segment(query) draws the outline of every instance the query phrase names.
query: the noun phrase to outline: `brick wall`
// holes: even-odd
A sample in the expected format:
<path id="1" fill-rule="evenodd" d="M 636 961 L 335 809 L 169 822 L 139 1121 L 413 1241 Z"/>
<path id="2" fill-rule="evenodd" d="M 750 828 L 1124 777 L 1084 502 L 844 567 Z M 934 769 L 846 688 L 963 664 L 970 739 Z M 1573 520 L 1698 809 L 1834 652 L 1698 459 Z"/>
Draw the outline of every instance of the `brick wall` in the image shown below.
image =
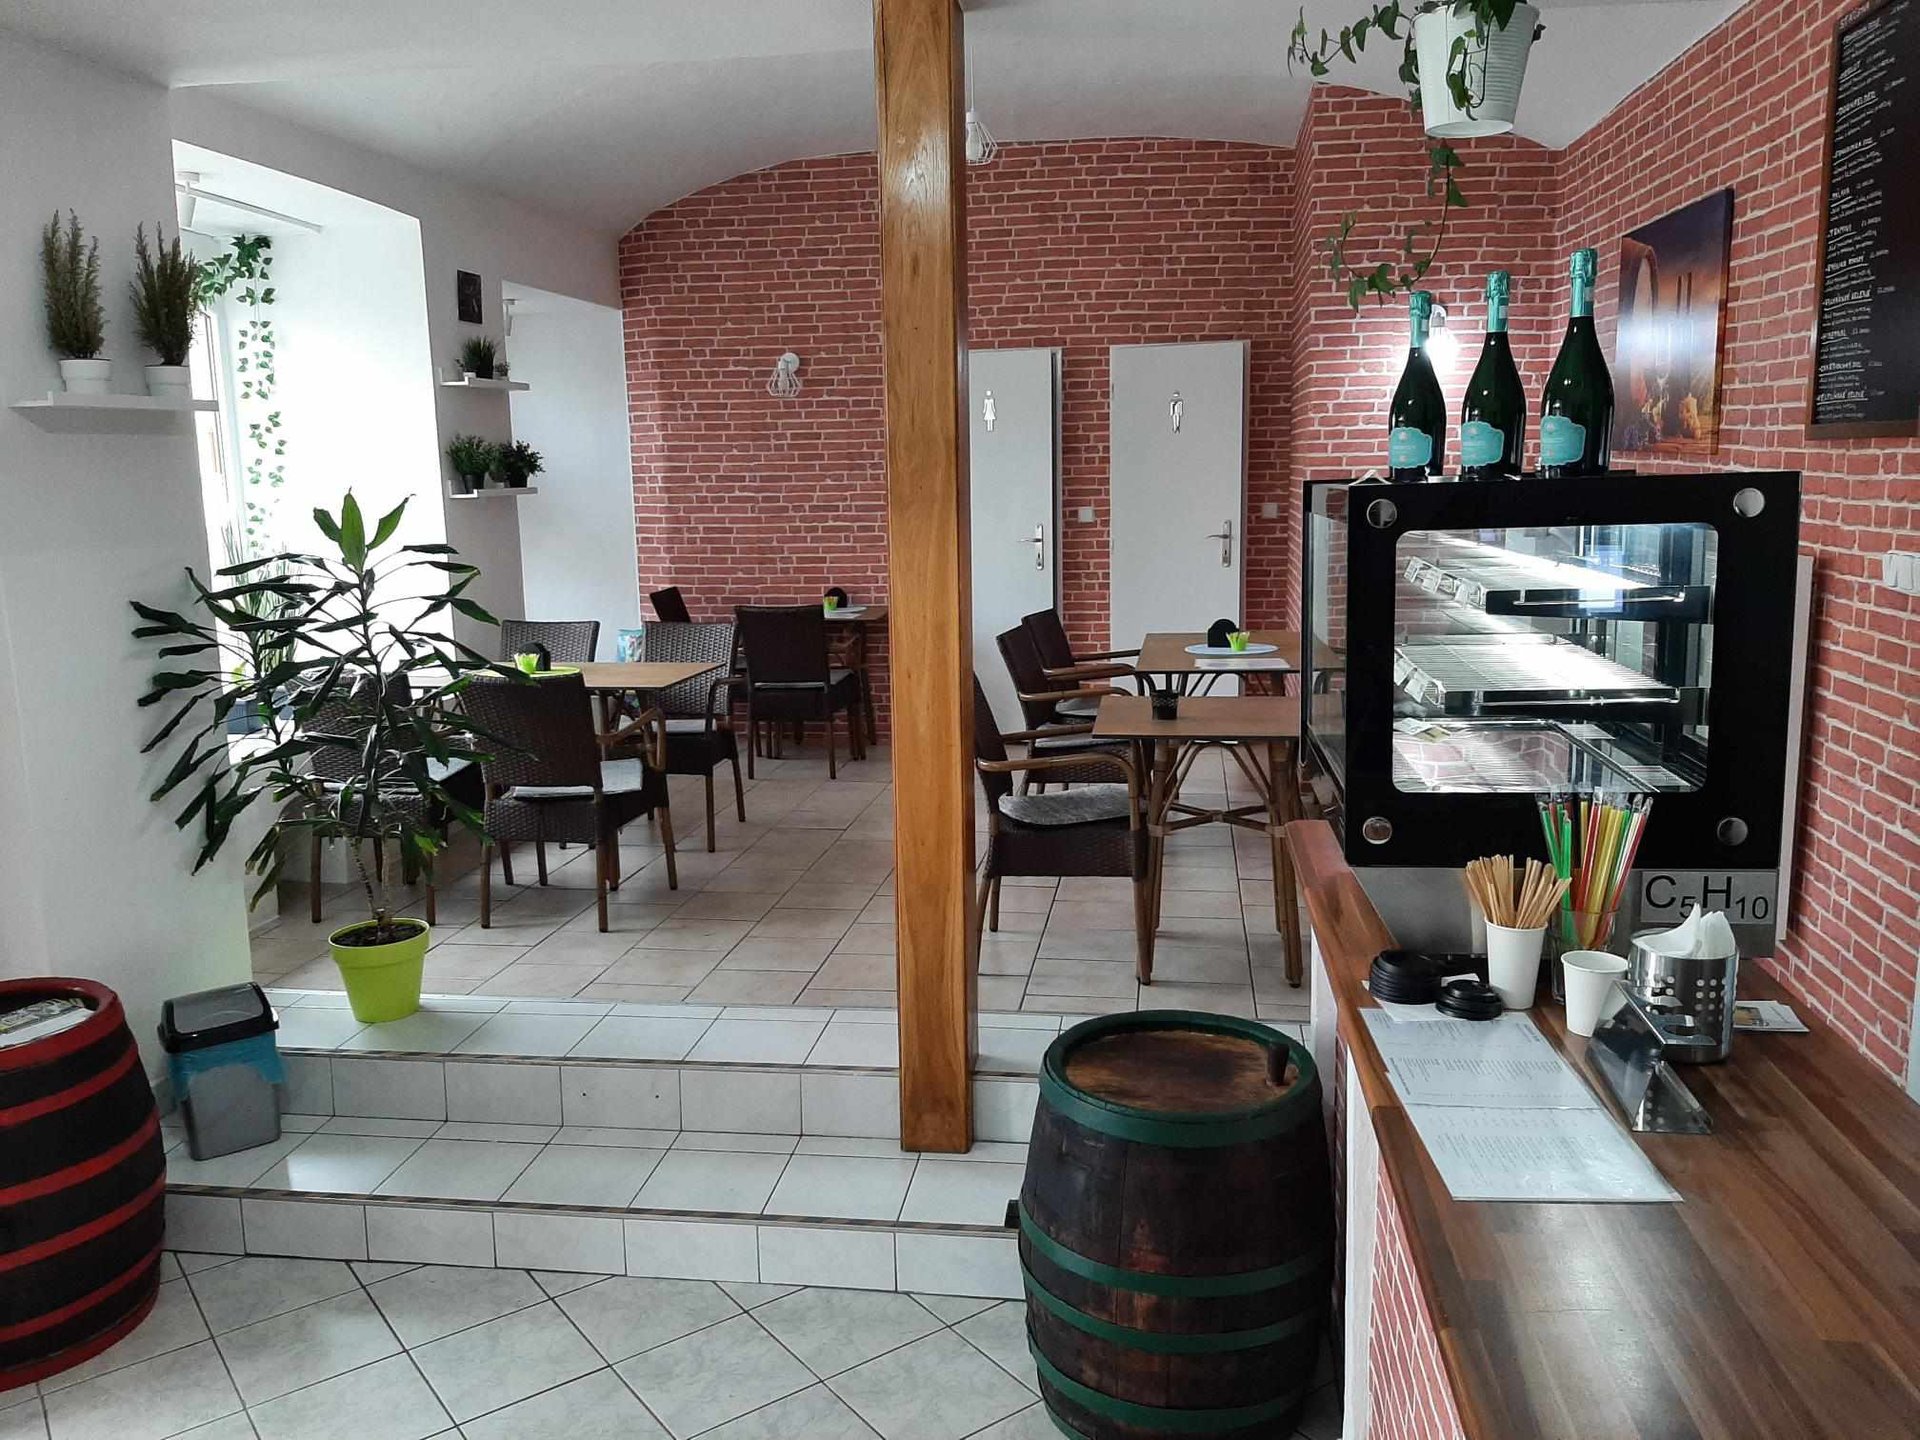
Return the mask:
<path id="1" fill-rule="evenodd" d="M 1369 1435 L 1375 1440 L 1463 1440 L 1465 1435 L 1443 1363 L 1432 1319 L 1419 1286 L 1402 1221 L 1385 1171 L 1379 1177 L 1375 1259 L 1368 1350 L 1370 1417 Z"/>
<path id="2" fill-rule="evenodd" d="M 697 615 L 723 613 L 738 602 L 808 599 L 830 582 L 878 599 L 887 593 L 874 161 L 868 155 L 793 162 L 735 178 L 659 210 L 624 238 L 622 253 L 641 589 L 679 583 Z M 1063 611 L 1077 639 L 1105 649 L 1107 618 L 1107 346 L 1241 338 L 1250 340 L 1248 610 L 1255 624 L 1279 619 L 1289 585 L 1288 520 L 1259 521 L 1260 502 L 1287 496 L 1290 362 L 1284 345 L 1285 233 L 1291 210 L 1291 152 L 1267 147 L 1181 140 L 1118 140 L 1005 146 L 993 165 L 969 172 L 970 342 L 975 349 L 1063 346 Z M 805 390 L 796 401 L 773 401 L 763 384 L 776 356 L 789 347 L 803 354 Z M 1091 525 L 1073 518 L 1082 505 L 1095 511 Z"/>
<path id="3" fill-rule="evenodd" d="M 1626 231 L 1725 186 L 1736 190 L 1731 284 L 1723 372 L 1723 426 L 1717 468 L 1792 468 L 1804 472 L 1802 543 L 1818 564 L 1815 674 L 1792 926 L 1774 962 L 1795 991 L 1891 1075 L 1904 1069 L 1920 939 L 1920 604 L 1878 584 L 1879 555 L 1920 545 L 1920 443 L 1806 441 L 1801 429 L 1812 356 L 1822 157 L 1833 21 L 1854 6 L 1841 0 L 1753 0 L 1562 155 L 1558 250 L 1593 244 L 1602 251 L 1596 313 L 1608 353 L 1612 354 L 1619 239 Z M 1627 455 L 1622 462 L 1646 469 L 1692 468 Z"/>

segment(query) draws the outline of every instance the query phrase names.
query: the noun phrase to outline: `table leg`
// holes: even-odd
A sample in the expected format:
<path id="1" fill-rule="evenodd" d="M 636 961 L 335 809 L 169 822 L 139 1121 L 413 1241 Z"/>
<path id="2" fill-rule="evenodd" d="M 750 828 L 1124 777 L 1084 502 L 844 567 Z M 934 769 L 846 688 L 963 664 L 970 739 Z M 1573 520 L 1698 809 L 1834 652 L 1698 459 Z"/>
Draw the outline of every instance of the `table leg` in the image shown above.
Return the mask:
<path id="1" fill-rule="evenodd" d="M 1166 846 L 1166 818 L 1172 802 L 1174 786 L 1173 777 L 1178 749 L 1172 741 L 1156 741 L 1154 749 L 1154 761 L 1149 818 L 1151 843 L 1152 929 L 1156 936 L 1161 920 L 1161 903 Z"/>
<path id="2" fill-rule="evenodd" d="M 1283 938 L 1285 970 L 1289 985 L 1298 988 L 1304 979 L 1295 878 L 1282 827 L 1299 816 L 1295 769 L 1296 744 L 1292 741 L 1269 742 L 1267 758 L 1267 785 L 1276 927 Z"/>

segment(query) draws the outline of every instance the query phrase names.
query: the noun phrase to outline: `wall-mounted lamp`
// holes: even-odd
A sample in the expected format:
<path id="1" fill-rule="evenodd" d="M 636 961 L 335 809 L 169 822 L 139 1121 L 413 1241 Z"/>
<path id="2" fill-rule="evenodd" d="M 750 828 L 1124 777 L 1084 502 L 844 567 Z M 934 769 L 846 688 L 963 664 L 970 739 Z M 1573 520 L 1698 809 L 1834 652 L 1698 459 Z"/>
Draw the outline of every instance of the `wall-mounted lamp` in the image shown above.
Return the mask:
<path id="1" fill-rule="evenodd" d="M 798 374 L 801 364 L 801 357 L 795 352 L 789 351 L 783 353 L 776 361 L 766 387 L 769 395 L 782 399 L 793 399 L 801 393 L 802 383 Z"/>

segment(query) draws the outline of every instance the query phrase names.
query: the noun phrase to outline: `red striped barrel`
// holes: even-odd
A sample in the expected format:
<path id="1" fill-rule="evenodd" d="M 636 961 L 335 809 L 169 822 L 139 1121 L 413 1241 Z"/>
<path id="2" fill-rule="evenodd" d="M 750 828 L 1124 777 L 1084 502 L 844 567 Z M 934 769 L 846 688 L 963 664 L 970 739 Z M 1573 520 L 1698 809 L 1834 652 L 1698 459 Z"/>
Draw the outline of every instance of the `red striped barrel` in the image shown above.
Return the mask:
<path id="1" fill-rule="evenodd" d="M 120 1001 L 109 988 L 89 981 L 50 978 L 0 981 L 0 1010 L 48 998 L 80 997 L 94 1009 L 93 1016 L 73 1029 L 0 1052 L 0 1392 L 75 1366 L 117 1341 L 144 1319 L 156 1298 L 164 1222 L 165 1163 L 156 1105 Z"/>

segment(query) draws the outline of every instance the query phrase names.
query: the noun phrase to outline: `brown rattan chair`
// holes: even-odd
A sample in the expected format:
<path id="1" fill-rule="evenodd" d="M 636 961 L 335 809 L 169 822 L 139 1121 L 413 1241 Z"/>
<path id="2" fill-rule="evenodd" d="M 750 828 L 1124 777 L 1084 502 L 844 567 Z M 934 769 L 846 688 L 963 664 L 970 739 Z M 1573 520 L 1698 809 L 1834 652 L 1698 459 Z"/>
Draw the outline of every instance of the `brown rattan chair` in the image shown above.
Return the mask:
<path id="1" fill-rule="evenodd" d="M 666 717 L 666 771 L 672 775 L 702 775 L 705 785 L 707 851 L 716 849 L 714 771 L 724 763 L 731 763 L 738 819 L 746 820 L 738 741 L 731 726 L 729 692 L 733 682 L 729 675 L 696 677 L 655 693 L 655 702 Z M 730 664 L 735 649 L 735 626 L 725 623 L 658 622 L 645 628 L 643 657 L 650 662 L 688 661 Z"/>
<path id="2" fill-rule="evenodd" d="M 597 734 L 589 696 L 581 676 L 574 673 L 523 681 L 488 676 L 476 678 L 462 697 L 466 712 L 481 734 L 476 744 L 493 752 L 483 764 L 486 833 L 481 863 L 480 924 L 491 927 L 491 852 L 498 843 L 505 861 L 508 846 L 517 841 L 571 841 L 595 847 L 599 930 L 608 931 L 608 893 L 620 881 L 619 830 L 630 821 L 650 813 L 658 818 L 670 887 L 677 890 L 677 871 L 665 764 L 666 738 L 664 716 L 652 709 L 614 735 Z"/>
<path id="3" fill-rule="evenodd" d="M 830 779 L 838 776 L 833 717 L 844 714 L 850 754 L 855 760 L 865 757 L 865 739 L 859 717 L 862 693 L 858 675 L 850 669 L 829 664 L 827 623 L 820 605 L 766 607 L 740 606 L 736 612 L 745 660 L 747 715 L 750 737 L 758 726 L 819 720 L 826 730 Z M 748 776 L 753 777 L 753 753 L 749 751 Z"/>
<path id="4" fill-rule="evenodd" d="M 689 623 L 692 618 L 681 591 L 676 585 L 650 593 L 648 598 L 657 617 L 661 622 L 678 623 Z"/>
<path id="5" fill-rule="evenodd" d="M 995 641 L 1009 673 L 1028 728 L 1090 720 L 1097 712 L 1101 698 L 1117 692 L 1111 687 L 1049 678 L 1030 633 L 1023 625 L 998 634 Z"/>
<path id="6" fill-rule="evenodd" d="M 535 621 L 523 620 L 503 620 L 500 625 L 501 661 L 511 661 L 516 654 L 529 651 L 536 643 L 546 649 L 550 663 L 556 665 L 576 665 L 595 661 L 600 621 Z"/>
<path id="7" fill-rule="evenodd" d="M 1000 880 L 1007 876 L 1061 877 L 1090 876 L 1126 878 L 1133 882 L 1137 976 L 1142 985 L 1152 982 L 1154 899 L 1148 835 L 1143 822 L 1142 792 L 1136 768 L 1129 758 L 1116 754 L 1008 757 L 1006 741 L 1032 741 L 1036 732 L 1001 733 L 976 676 L 974 694 L 976 769 L 989 802 L 988 835 L 977 904 L 984 929 L 997 929 Z M 1014 794 L 1013 776 L 1049 776 L 1099 767 L 1104 783 L 1046 794 Z"/>
<path id="8" fill-rule="evenodd" d="M 1129 677 L 1135 672 L 1124 662 L 1139 655 L 1138 649 L 1090 653 L 1076 655 L 1057 609 L 1049 608 L 1022 616 L 1022 626 L 1032 638 L 1041 664 L 1049 680 L 1074 682 Z"/>

